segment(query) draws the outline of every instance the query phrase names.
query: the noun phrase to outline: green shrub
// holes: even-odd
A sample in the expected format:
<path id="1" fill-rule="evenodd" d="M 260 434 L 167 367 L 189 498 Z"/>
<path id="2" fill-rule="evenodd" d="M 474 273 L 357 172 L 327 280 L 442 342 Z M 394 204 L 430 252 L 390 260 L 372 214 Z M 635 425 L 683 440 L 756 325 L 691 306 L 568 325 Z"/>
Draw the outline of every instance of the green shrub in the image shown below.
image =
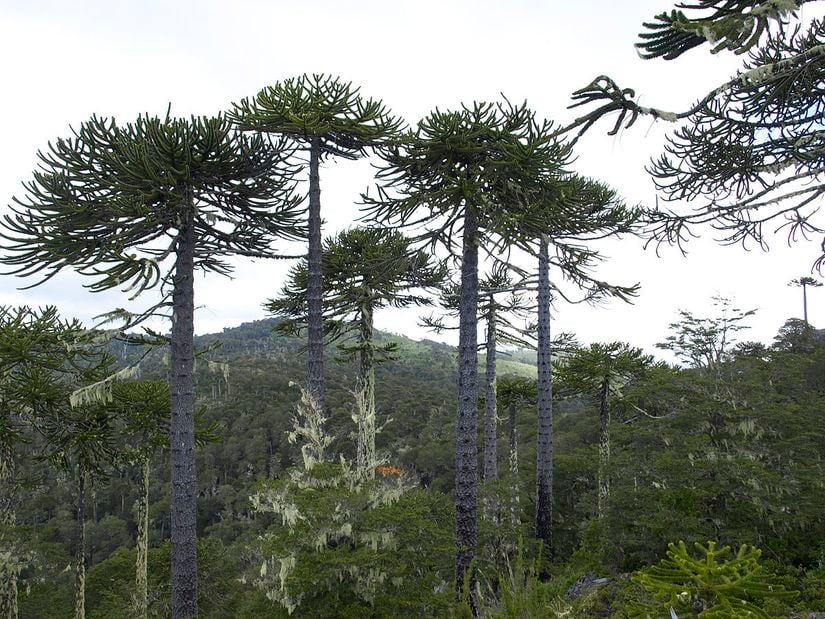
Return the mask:
<path id="1" fill-rule="evenodd" d="M 714 541 L 703 545 L 696 542 L 695 547 L 702 554 L 698 559 L 690 556 L 685 543 L 681 541 L 677 544 L 670 543 L 667 557 L 658 564 L 640 570 L 632 579 L 644 587 L 654 600 L 651 604 L 634 604 L 630 616 L 656 619 L 674 612 L 682 619 L 686 617 L 697 617 L 701 619 L 771 618 L 763 605 L 767 600 L 792 600 L 798 593 L 789 591 L 759 565 L 760 550 L 743 544 L 735 556 L 728 545 L 718 550 Z"/>

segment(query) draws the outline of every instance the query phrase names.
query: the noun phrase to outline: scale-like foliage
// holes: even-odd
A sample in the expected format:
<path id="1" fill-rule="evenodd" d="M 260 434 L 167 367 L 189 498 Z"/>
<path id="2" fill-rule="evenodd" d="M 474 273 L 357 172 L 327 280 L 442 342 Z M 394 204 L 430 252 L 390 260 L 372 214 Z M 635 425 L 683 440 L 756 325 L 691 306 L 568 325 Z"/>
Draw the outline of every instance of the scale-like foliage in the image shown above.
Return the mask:
<path id="1" fill-rule="evenodd" d="M 252 99 L 245 99 L 234 105 L 230 116 L 242 129 L 285 136 L 309 151 L 308 240 L 306 287 L 308 346 L 307 366 L 309 391 L 322 409 L 326 411 L 324 373 L 323 278 L 320 185 L 320 162 L 331 155 L 354 159 L 364 156 L 371 150 L 395 139 L 403 123 L 400 119 L 392 116 L 381 101 L 362 97 L 358 88 L 331 76 L 317 74 L 285 80 L 262 90 Z"/>
<path id="2" fill-rule="evenodd" d="M 633 579 L 640 584 L 652 595 L 657 605 L 653 607 L 635 609 L 634 617 L 660 617 L 671 609 L 681 618 L 694 617 L 701 619 L 735 619 L 760 618 L 769 619 L 770 615 L 759 606 L 762 601 L 770 598 L 793 599 L 798 593 L 794 591 L 787 591 L 783 585 L 776 584 L 759 563 L 761 550 L 743 544 L 734 556 L 729 545 L 717 549 L 716 542 L 710 541 L 706 544 L 694 543 L 700 554 L 699 558 L 692 558 L 684 541 L 677 544 L 670 543 L 666 558 L 659 564 L 643 569 Z"/>
<path id="3" fill-rule="evenodd" d="M 700 98 L 690 109 L 676 113 L 639 105 L 634 89 L 619 87 L 610 77 L 600 76 L 573 94 L 573 107 L 599 105 L 564 128 L 580 135 L 601 118 L 612 114 L 617 117 L 610 134 L 632 125 L 640 115 L 682 123 L 669 139 L 664 153 L 647 168 L 665 199 L 677 206 L 672 212 L 660 212 L 653 225 L 656 240 L 680 244 L 689 238 L 694 225 L 708 224 L 720 232 L 720 241 L 731 244 L 752 241 L 766 249 L 768 234 L 785 229 L 789 243 L 810 233 L 821 234 L 825 228 L 817 216 L 817 206 L 825 190 L 822 161 L 825 150 L 821 126 L 825 111 L 825 98 L 822 85 L 825 72 L 825 21 L 820 17 L 804 23 L 800 9 L 806 0 L 699 0 L 678 4 L 678 10 L 658 15 L 637 44 L 644 58 L 676 59 L 690 49 L 708 42 L 713 53 L 726 49 L 749 56 L 738 74 Z M 689 209 L 678 205 L 697 200 L 699 206 Z M 825 251 L 815 265 L 821 268 Z"/>
<path id="4" fill-rule="evenodd" d="M 455 583 L 458 591 L 469 573 L 468 590 L 474 605 L 475 578 L 472 564 L 477 544 L 477 414 L 478 378 L 477 374 L 478 266 L 480 252 L 491 252 L 504 221 L 525 204 L 524 190 L 532 186 L 536 175 L 555 173 L 570 157 L 569 147 L 549 136 L 551 123 L 539 121 L 526 105 L 476 103 L 453 111 L 436 110 L 420 121 L 416 130 L 408 133 L 403 141 L 382 151 L 385 162 L 377 175 L 382 183 L 375 198 L 364 196 L 368 212 L 379 222 L 413 226 L 426 221 L 430 226 L 419 238 L 432 245 L 442 245 L 461 265 L 461 286 L 459 296 L 459 355 L 458 402 L 456 420 L 456 518 L 457 546 Z"/>
<path id="5" fill-rule="evenodd" d="M 286 135 L 297 141 L 309 142 L 312 137 L 318 137 L 322 153 L 354 159 L 365 155 L 369 149 L 380 145 L 395 136 L 404 123 L 401 119 L 393 116 L 380 100 L 365 98 L 360 94 L 360 89 L 335 77 L 321 74 L 314 74 L 287 79 L 262 89 L 253 98 L 245 98 L 234 104 L 229 116 L 243 130 Z"/>
<path id="6" fill-rule="evenodd" d="M 20 277 L 39 275 L 38 285 L 68 266 L 95 280 L 89 286 L 94 292 L 120 286 L 136 295 L 164 281 L 171 290 L 171 275 L 161 262 L 177 251 L 178 233 L 190 219 L 197 241 L 195 267 L 226 274 L 232 270 L 224 258 L 233 255 L 276 256 L 271 244 L 278 238 L 300 236 L 299 212 L 283 157 L 283 143 L 272 149 L 262 138 L 240 136 L 225 117 L 181 119 L 142 116 L 122 127 L 112 119 L 94 117 L 81 125 L 71 138 L 57 140 L 38 156 L 42 165 L 26 185 L 26 197 L 14 199 L 10 214 L 5 215 L 0 233 L 6 252 L 2 259 Z"/>

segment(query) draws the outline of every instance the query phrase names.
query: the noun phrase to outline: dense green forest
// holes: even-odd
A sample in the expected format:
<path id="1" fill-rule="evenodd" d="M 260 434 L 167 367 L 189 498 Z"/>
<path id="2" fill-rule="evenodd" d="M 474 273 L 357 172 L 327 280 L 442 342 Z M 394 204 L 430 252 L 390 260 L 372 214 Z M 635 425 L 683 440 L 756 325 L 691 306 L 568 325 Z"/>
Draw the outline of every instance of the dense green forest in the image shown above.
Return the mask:
<path id="1" fill-rule="evenodd" d="M 762 550 L 761 565 L 781 584 L 800 593 L 791 600 L 770 600 L 774 615 L 784 616 L 794 608 L 825 612 L 825 581 L 822 506 L 825 439 L 819 429 L 825 394 L 825 342 L 819 333 L 794 319 L 769 347 L 747 342 L 734 347 L 718 367 L 681 369 L 658 363 L 624 386 L 611 420 L 610 499 L 602 520 L 596 517 L 599 413 L 597 400 L 558 385 L 555 422 L 557 542 L 547 581 L 529 568 L 535 426 L 535 405 L 526 400 L 517 407 L 518 478 L 503 474 L 495 489 L 507 514 L 517 487 L 516 521 L 481 524 L 482 551 L 478 564 L 489 616 L 547 616 L 551 609 L 574 616 L 625 616 L 634 603 L 651 602 L 630 574 L 661 559 L 672 540 L 755 546 Z M 279 558 L 295 557 L 285 585 L 298 616 L 447 616 L 458 613 L 449 585 L 454 541 L 451 533 L 456 349 L 382 334 L 399 342 L 398 359 L 377 366 L 378 454 L 386 473 L 371 483 L 399 491 L 383 505 L 370 502 L 371 488 L 332 483 L 343 474 L 338 458 L 354 458 L 353 365 L 329 359 L 329 462 L 307 474 L 320 486 L 300 486 L 294 472 L 303 470 L 300 448 L 285 437 L 302 394 L 289 383 L 303 378 L 302 340 L 271 333 L 276 321 L 262 320 L 195 340 L 206 352 L 197 365 L 198 403 L 218 435 L 198 449 L 201 614 L 212 617 L 286 616 L 279 590 Z M 21 460 L 26 477 L 36 481 L 21 496 L 17 518 L 32 559 L 21 575 L 20 610 L 21 617 L 66 617 L 72 613 L 74 575 L 69 568 L 75 548 L 74 488 L 70 479 Z M 90 486 L 87 537 L 89 557 L 85 612 L 91 617 L 129 617 L 134 592 L 136 511 L 140 486 L 137 466 L 108 467 Z M 162 617 L 169 612 L 168 553 L 169 486 L 165 452 L 159 451 L 152 459 L 149 517 L 149 615 Z M 290 485 L 294 502 L 308 522 L 295 534 L 267 504 L 265 497 Z M 588 577 L 608 580 L 573 598 L 570 587 Z M 146 361 L 143 379 L 163 374 L 162 354 Z M 535 615 L 508 614 L 508 607 L 537 610 Z M 507 459 L 509 436 L 500 437 L 499 453 Z M 314 538 L 323 530 L 331 536 L 323 546 Z M 345 521 L 353 527 L 332 537 Z M 324 499 L 310 495 L 323 487 Z M 36 438 L 26 451 L 36 453 Z M 515 570 L 526 569 L 525 581 Z"/>

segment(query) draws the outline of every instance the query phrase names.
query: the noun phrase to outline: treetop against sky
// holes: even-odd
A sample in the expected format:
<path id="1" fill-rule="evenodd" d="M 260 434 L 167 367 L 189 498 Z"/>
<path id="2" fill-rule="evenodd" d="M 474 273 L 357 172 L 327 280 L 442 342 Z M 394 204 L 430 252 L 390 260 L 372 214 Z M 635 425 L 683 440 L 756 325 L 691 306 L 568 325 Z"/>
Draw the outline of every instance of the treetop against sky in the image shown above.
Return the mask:
<path id="1" fill-rule="evenodd" d="M 641 24 L 671 6 L 654 0 L 617 4 L 596 0 L 568 3 L 467 1 L 402 3 L 359 2 L 356 7 L 325 1 L 284 6 L 248 0 L 233 4 L 184 1 L 170 7 L 158 1 L 113 6 L 92 0 L 70 6 L 54 1 L 30 3 L 14 0 L 0 8 L 0 53 L 17 61 L 3 64 L 0 74 L 16 95 L 4 98 L 0 107 L 8 123 L 0 156 L 0 214 L 22 189 L 20 183 L 30 177 L 38 151 L 94 114 L 129 120 L 142 113 L 164 115 L 170 102 L 173 116 L 212 115 L 229 109 L 230 103 L 286 78 L 312 72 L 338 75 L 384 103 L 411 126 L 435 108 L 450 109 L 475 100 L 526 102 L 543 117 L 562 123 L 573 119 L 569 95 L 597 75 L 609 75 L 620 84 L 634 87 L 642 105 L 677 111 L 734 74 L 742 59 L 726 51 L 712 56 L 703 48 L 690 51 L 677 61 L 641 60 L 633 47 Z M 663 247 L 660 260 L 633 238 L 603 244 L 599 274 L 604 280 L 641 281 L 641 293 L 632 306 L 614 300 L 604 308 L 558 305 L 555 317 L 558 330 L 576 332 L 584 342 L 622 338 L 653 352 L 680 308 L 701 313 L 716 292 L 734 297 L 740 306 L 760 308 L 748 337 L 768 342 L 786 318 L 802 313 L 796 294 L 786 282 L 807 272 L 819 251 L 818 240 L 787 248 L 781 235 L 770 240 L 771 253 L 715 246 L 709 231 L 703 239 L 689 242 L 687 259 L 675 249 Z M 597 126 L 578 142 L 572 170 L 610 183 L 629 204 L 655 204 L 655 187 L 643 167 L 660 154 L 668 126 L 642 117 L 634 128 L 611 137 Z M 212 275 L 198 283 L 196 329 L 201 334 L 264 316 L 261 304 L 279 290 L 290 263 L 235 259 L 234 281 Z M 63 314 L 85 319 L 126 304 L 126 295 L 113 292 L 91 296 L 77 275 L 62 272 L 45 287 L 19 292 L 20 280 L 0 277 L 0 304 L 59 305 Z M 324 237 L 355 224 L 358 196 L 375 181 L 371 161 L 331 161 L 323 167 Z M 376 327 L 422 337 L 414 311 L 389 310 L 376 313 Z M 808 319 L 818 326 L 820 290 L 811 290 Z M 800 11 L 805 19 L 823 14 L 822 2 L 807 2 Z M 301 244 L 285 244 L 280 253 L 300 253 Z M 313 23 L 313 44 L 307 45 L 306 23 Z M 342 32 L 369 32 L 369 36 L 342 36 Z"/>

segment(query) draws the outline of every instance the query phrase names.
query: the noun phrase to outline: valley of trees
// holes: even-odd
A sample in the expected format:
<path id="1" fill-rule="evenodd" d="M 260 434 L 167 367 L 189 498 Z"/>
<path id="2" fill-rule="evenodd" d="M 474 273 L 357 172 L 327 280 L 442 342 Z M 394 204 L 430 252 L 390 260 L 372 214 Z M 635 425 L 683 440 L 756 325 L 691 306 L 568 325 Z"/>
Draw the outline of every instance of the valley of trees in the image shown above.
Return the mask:
<path id="1" fill-rule="evenodd" d="M 789 238 L 825 232 L 816 218 L 823 185 L 823 19 L 801 22 L 800 1 L 695 0 L 644 24 L 640 55 L 672 61 L 704 44 L 746 55 L 742 72 L 681 113 L 640 106 L 633 91 L 602 75 L 572 96 L 580 115 L 566 126 L 551 121 L 525 103 L 471 102 L 452 110 L 436 109 L 412 126 L 351 84 L 327 75 L 303 75 L 266 87 L 213 118 L 91 118 L 38 153 L 40 163 L 0 220 L 0 266 L 30 288 L 69 270 L 86 277 L 92 293 L 118 288 L 129 295 L 129 308 L 106 308 L 95 326 L 85 326 L 52 307 L 0 307 L 0 619 L 87 617 L 816 617 L 825 612 L 825 433 L 825 334 L 809 323 L 809 290 L 822 284 L 806 274 L 789 283 L 802 288 L 802 318 L 788 318 L 771 343 L 748 341 L 746 330 L 758 308 L 743 309 L 719 295 L 702 316 L 680 310 L 660 344 L 678 363 L 661 362 L 625 341 L 584 344 L 552 327 L 552 304 L 630 301 L 643 292 L 633 281 L 604 281 L 597 270 L 603 241 L 634 236 L 652 244 L 681 242 L 703 226 L 717 229 L 728 243 L 765 242 L 769 230 L 785 229 Z M 664 201 L 654 206 L 625 204 L 620 189 L 574 172 L 577 138 L 612 115 L 613 134 L 645 115 L 679 124 L 662 155 L 648 168 Z M 206 336 L 194 336 L 198 272 L 231 276 L 234 257 L 296 261 L 281 289 L 271 289 L 260 320 Z M 323 238 L 322 164 L 364 156 L 376 163 L 375 184 L 353 198 L 364 216 L 349 229 Z M 457 347 L 378 331 L 373 316 L 387 307 L 419 309 L 424 326 L 457 334 Z M 281 251 L 286 241 L 307 243 L 299 255 Z"/>

